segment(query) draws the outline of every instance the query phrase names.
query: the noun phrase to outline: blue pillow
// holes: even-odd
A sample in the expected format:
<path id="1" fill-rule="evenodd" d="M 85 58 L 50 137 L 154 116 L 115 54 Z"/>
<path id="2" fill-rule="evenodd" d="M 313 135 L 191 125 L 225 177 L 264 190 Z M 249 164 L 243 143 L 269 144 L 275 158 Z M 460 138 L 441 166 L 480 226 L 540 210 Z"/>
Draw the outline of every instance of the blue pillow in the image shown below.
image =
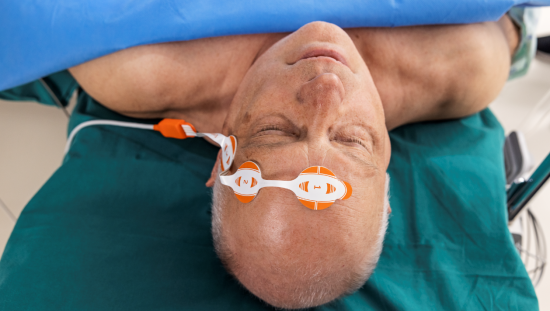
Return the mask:
<path id="1" fill-rule="evenodd" d="M 104 0 L 8 0 L 0 2 L 0 41 L 2 45 L 0 52 L 0 91 L 20 85 L 98 57 L 132 46 L 171 41 L 177 41 L 225 35 L 294 31 L 308 22 L 320 20 L 330 22 L 343 27 L 369 27 L 378 26 L 391 27 L 412 25 L 469 23 L 496 20 L 513 6 L 519 4 L 550 5 L 550 0 L 407 0 L 403 1 L 385 0 L 355 0 L 337 1 L 331 0 L 237 1 L 215 0 L 187 1 L 164 0 L 160 1 Z"/>

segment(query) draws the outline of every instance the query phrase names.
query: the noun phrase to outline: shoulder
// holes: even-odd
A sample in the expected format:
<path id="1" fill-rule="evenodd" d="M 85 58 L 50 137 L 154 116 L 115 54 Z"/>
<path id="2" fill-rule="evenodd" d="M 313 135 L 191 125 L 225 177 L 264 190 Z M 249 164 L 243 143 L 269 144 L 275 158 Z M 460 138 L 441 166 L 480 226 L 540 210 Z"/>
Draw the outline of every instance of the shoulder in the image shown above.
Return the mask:
<path id="1" fill-rule="evenodd" d="M 506 80 L 510 63 L 510 51 L 507 38 L 497 22 L 461 25 L 444 25 L 367 29 L 355 29 L 350 33 L 371 72 L 384 106 L 388 128 L 394 128 L 401 125 L 414 122 L 456 118 L 472 114 L 483 109 L 496 97 Z"/>
<path id="2" fill-rule="evenodd" d="M 176 42 L 139 46 L 120 51 L 71 68 L 70 71 L 84 90 L 104 105 L 120 113 L 137 117 L 162 117 L 166 111 L 192 109 L 202 104 L 223 101 L 234 92 L 260 49 L 267 35 L 245 35 L 208 38 L 183 42 Z"/>

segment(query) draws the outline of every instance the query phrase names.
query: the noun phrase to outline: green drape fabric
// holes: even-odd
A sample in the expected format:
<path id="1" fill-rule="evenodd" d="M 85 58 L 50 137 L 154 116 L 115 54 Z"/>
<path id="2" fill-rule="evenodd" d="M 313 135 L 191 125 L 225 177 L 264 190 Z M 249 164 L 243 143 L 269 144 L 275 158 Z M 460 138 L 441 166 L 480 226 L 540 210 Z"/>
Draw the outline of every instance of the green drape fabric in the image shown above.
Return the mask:
<path id="1" fill-rule="evenodd" d="M 201 139 L 178 140 L 165 138 L 153 131 L 103 126 L 85 128 L 76 137 L 62 165 L 26 206 L 15 227 L 0 261 L 0 310 L 256 310 L 271 309 L 248 292 L 226 273 L 214 252 L 211 234 L 211 190 L 204 186 L 216 158 L 217 148 Z M 486 110 L 467 118 L 442 122 L 428 122 L 400 127 L 390 133 L 393 151 L 390 165 L 392 214 L 380 262 L 370 280 L 357 293 L 315 309 L 322 310 L 538 310 L 538 304 L 533 287 L 508 232 L 505 202 L 505 182 L 503 158 L 503 130 L 491 112 Z M 70 129 L 85 120 L 98 119 L 129 120 L 153 123 L 158 120 L 132 120 L 103 107 L 84 92 L 80 92 L 78 102 L 70 121 Z M 35 99 L 48 103 L 32 87 L 17 92 L 9 91 L 0 95 Z M 64 90 L 70 89 L 66 83 L 55 88 Z"/>

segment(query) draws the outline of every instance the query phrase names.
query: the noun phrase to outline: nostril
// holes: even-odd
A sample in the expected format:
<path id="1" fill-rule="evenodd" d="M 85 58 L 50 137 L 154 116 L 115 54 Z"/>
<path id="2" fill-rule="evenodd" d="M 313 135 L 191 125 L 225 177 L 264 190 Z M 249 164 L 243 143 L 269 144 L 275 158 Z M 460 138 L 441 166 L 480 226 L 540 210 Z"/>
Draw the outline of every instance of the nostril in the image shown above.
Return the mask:
<path id="1" fill-rule="evenodd" d="M 310 103 L 316 105 L 314 106 L 333 104 L 340 104 L 343 100 L 345 96 L 345 90 L 341 80 L 336 74 L 330 73 L 323 73 L 314 77 L 310 80 L 303 84 L 298 93 L 297 98 L 300 103 Z"/>

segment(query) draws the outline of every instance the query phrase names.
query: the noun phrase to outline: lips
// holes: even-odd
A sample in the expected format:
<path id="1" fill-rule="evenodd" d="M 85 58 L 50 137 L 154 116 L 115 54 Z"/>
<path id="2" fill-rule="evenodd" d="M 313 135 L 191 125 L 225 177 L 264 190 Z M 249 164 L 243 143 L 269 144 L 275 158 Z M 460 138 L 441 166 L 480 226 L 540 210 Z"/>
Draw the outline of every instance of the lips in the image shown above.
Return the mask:
<path id="1" fill-rule="evenodd" d="M 308 58 L 326 57 L 330 58 L 344 65 L 349 68 L 348 64 L 345 58 L 339 53 L 334 50 L 330 49 L 318 48 L 317 49 L 309 50 L 304 53 L 299 59 L 299 60 L 310 59 Z"/>

